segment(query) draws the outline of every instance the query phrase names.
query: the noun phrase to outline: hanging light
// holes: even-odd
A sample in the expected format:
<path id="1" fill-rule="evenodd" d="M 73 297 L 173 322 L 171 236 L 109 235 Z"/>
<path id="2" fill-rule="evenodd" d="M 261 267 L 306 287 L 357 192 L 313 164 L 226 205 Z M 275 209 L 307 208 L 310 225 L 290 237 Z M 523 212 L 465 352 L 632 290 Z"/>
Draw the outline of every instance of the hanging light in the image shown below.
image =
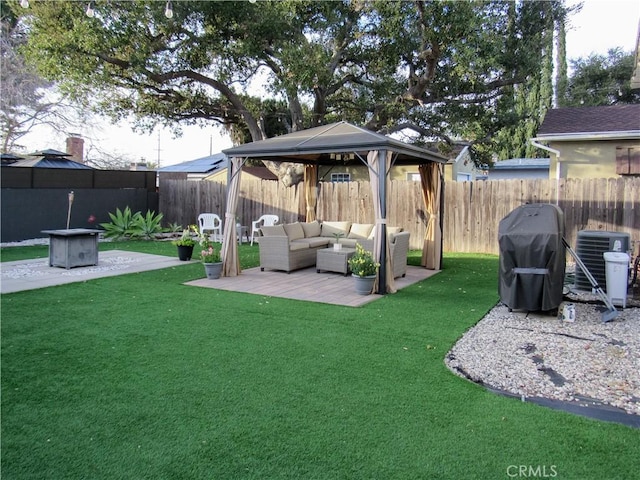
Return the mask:
<path id="1" fill-rule="evenodd" d="M 249 0 L 249 3 L 254 4 L 255 4 L 257 0 Z"/>
<path id="2" fill-rule="evenodd" d="M 27 0 L 21 0 L 20 2 L 20 6 L 25 9 L 29 8 L 29 1 Z"/>
<path id="3" fill-rule="evenodd" d="M 95 11 L 93 7 L 93 1 L 90 1 L 85 12 L 88 17 L 93 18 L 95 15 Z"/>
<path id="4" fill-rule="evenodd" d="M 173 18 L 174 12 L 173 12 L 171 0 L 168 0 L 166 4 L 165 12 L 164 13 L 165 17 L 169 19 Z"/>

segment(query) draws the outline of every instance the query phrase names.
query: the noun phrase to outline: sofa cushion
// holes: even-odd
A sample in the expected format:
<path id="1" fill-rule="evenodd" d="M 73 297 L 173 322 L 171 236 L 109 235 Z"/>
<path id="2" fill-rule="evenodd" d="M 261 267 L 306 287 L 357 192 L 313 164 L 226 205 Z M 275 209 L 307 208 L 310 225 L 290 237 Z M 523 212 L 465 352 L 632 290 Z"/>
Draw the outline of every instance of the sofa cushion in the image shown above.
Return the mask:
<path id="1" fill-rule="evenodd" d="M 341 233 L 343 236 L 347 236 L 351 226 L 351 222 L 322 222 L 321 233 L 321 237 L 331 237 Z"/>
<path id="2" fill-rule="evenodd" d="M 300 239 L 305 237 L 304 231 L 302 226 L 299 222 L 295 222 L 297 223 L 284 224 L 284 229 L 290 241 Z"/>
<path id="3" fill-rule="evenodd" d="M 347 238 L 356 239 L 364 239 L 368 237 L 371 232 L 373 228 L 373 224 L 359 224 L 355 223 L 351 225 L 351 228 Z"/>
<path id="4" fill-rule="evenodd" d="M 309 249 L 309 247 L 308 243 L 302 240 L 294 240 L 289 243 L 289 250 L 292 251 L 302 250 Z"/>
<path id="5" fill-rule="evenodd" d="M 351 248 L 355 248 L 356 244 L 358 243 L 358 239 L 352 238 L 341 238 L 338 243 L 339 243 L 345 247 Z"/>
<path id="6" fill-rule="evenodd" d="M 307 242 L 311 248 L 315 248 L 329 245 L 329 240 L 325 238 L 321 237 L 311 237 L 303 240 Z"/>
<path id="7" fill-rule="evenodd" d="M 321 234 L 321 224 L 317 221 L 313 221 L 315 222 L 301 223 L 304 233 L 304 238 L 315 237 L 319 237 Z"/>
<path id="8" fill-rule="evenodd" d="M 283 226 L 284 225 L 276 225 L 272 226 L 264 226 L 260 229 L 262 233 L 262 235 L 267 236 L 287 236 L 286 232 Z"/>

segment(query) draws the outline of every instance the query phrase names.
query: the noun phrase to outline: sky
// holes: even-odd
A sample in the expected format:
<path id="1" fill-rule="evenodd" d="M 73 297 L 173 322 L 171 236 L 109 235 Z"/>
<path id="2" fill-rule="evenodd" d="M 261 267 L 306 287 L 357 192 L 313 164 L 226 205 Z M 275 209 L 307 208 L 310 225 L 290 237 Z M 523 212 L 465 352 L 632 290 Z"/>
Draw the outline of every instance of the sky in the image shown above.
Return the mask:
<path id="1" fill-rule="evenodd" d="M 162 167 L 171 165 L 217 153 L 232 146 L 230 139 L 216 126 L 204 128 L 196 127 L 184 127 L 182 136 L 177 138 L 167 129 L 158 128 L 151 134 L 140 135 L 135 133 L 130 125 L 111 126 L 106 120 L 104 125 L 89 132 L 74 132 L 93 139 L 102 150 L 122 154 L 134 161 L 148 161 L 158 164 Z M 567 60 L 588 56 L 593 53 L 604 54 L 611 48 L 620 47 L 625 51 L 634 51 L 640 18 L 640 0 L 585 0 L 581 12 L 573 16 L 567 29 Z M 51 148 L 66 151 L 65 139 L 53 134 L 42 128 L 21 139 L 21 143 L 28 145 L 29 152 Z M 568 0 L 566 5 L 571 6 L 577 4 L 579 0 Z"/>

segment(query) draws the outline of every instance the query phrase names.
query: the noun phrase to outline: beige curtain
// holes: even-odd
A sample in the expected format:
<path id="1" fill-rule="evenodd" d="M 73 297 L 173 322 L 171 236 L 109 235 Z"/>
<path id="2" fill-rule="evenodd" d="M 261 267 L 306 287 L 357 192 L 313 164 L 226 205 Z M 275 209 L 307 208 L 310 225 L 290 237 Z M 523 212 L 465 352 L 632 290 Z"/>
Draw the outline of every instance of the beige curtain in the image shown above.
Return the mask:
<path id="1" fill-rule="evenodd" d="M 304 190 L 306 205 L 306 222 L 312 222 L 316 220 L 317 190 L 317 180 L 318 168 L 317 164 L 306 164 L 304 172 Z"/>
<path id="2" fill-rule="evenodd" d="M 241 272 L 237 242 L 236 221 L 236 214 L 240 181 L 242 170 L 242 158 L 233 157 L 229 163 L 230 173 L 228 177 L 227 200 L 221 254 L 223 266 L 221 276 L 237 276 Z"/>
<path id="3" fill-rule="evenodd" d="M 374 253 L 374 257 L 378 263 L 380 263 L 382 248 L 383 229 L 383 224 L 386 224 L 386 217 L 382 219 L 382 207 L 379 189 L 379 182 L 383 181 L 388 183 L 388 171 L 390 164 L 391 152 L 387 152 L 387 160 L 385 163 L 386 168 L 381 168 L 378 151 L 370 151 L 367 157 L 367 161 L 369 168 L 370 183 L 372 192 L 372 197 L 375 216 Z M 393 267 L 391 263 L 391 258 L 389 244 L 385 241 L 386 249 L 386 260 L 385 264 L 386 270 L 386 289 L 387 293 L 396 293 L 395 283 L 393 277 Z M 377 278 L 374 287 L 374 293 L 378 288 L 378 280 Z"/>
<path id="4" fill-rule="evenodd" d="M 442 234 L 440 220 L 441 187 L 442 169 L 441 164 L 434 162 L 430 162 L 432 163 L 420 165 L 419 169 L 422 189 L 422 193 L 427 217 L 427 226 L 424 239 L 422 252 L 421 265 L 428 269 L 441 270 L 441 262 Z"/>

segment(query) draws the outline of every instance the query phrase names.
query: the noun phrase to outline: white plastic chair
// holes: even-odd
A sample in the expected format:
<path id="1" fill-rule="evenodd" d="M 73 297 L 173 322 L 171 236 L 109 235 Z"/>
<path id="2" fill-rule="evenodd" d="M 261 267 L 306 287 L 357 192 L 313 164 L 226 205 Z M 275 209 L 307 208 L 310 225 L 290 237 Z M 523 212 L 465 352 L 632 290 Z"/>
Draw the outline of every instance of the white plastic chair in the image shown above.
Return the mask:
<path id="1" fill-rule="evenodd" d="M 212 239 L 216 242 L 216 233 L 220 235 L 220 238 L 222 238 L 222 223 L 221 219 L 217 214 L 211 213 L 203 213 L 198 216 L 198 226 L 200 235 L 206 232 L 212 232 Z"/>
<path id="2" fill-rule="evenodd" d="M 255 236 L 260 236 L 260 228 L 263 226 L 272 226 L 278 223 L 279 219 L 278 215 L 266 214 L 268 215 L 263 215 L 257 220 L 252 222 L 251 241 L 252 246 L 254 241 Z"/>

